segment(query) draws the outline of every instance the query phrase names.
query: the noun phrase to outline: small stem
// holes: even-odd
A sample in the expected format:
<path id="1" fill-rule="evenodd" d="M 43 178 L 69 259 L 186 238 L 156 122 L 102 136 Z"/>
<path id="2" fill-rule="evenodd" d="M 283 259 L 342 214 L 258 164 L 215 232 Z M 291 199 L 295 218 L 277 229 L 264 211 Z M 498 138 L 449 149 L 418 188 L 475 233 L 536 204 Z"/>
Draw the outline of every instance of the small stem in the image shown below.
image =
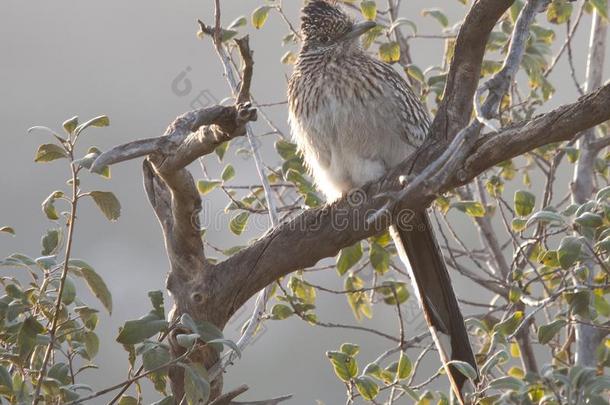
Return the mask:
<path id="1" fill-rule="evenodd" d="M 71 209 L 68 227 L 68 232 L 64 260 L 58 293 L 56 300 L 51 326 L 49 333 L 50 339 L 45 352 L 42 365 L 40 369 L 33 399 L 32 405 L 37 405 L 40 399 L 40 392 L 52 351 L 55 344 L 57 330 L 58 328 L 59 315 L 62 303 L 62 298 L 69 269 L 69 261 L 71 253 L 76 216 L 78 198 L 78 172 L 74 163 L 71 163 L 72 183 L 72 190 Z M 69 150 L 70 160 L 73 160 L 72 150 Z"/>

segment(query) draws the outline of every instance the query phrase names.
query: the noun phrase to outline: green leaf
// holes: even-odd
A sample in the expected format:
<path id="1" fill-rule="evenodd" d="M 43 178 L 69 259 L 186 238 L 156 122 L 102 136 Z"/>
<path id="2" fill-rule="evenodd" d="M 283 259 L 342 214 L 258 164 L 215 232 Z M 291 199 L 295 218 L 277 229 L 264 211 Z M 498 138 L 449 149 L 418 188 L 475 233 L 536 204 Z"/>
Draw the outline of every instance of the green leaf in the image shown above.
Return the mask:
<path id="1" fill-rule="evenodd" d="M 456 368 L 459 372 L 472 381 L 476 380 L 478 376 L 476 371 L 469 363 L 462 361 L 457 360 L 453 360 L 447 363 L 447 364 L 451 365 Z"/>
<path id="2" fill-rule="evenodd" d="M 63 127 L 66 132 L 66 133 L 70 134 L 70 135 L 74 133 L 74 131 L 78 125 L 78 116 L 74 116 L 63 123 Z"/>
<path id="3" fill-rule="evenodd" d="M 227 181 L 231 180 L 235 175 L 235 170 L 233 166 L 229 164 L 224 169 L 221 175 L 222 180 L 226 182 Z"/>
<path id="4" fill-rule="evenodd" d="M 551 341 L 560 330 L 568 323 L 562 319 L 558 319 L 546 325 L 541 325 L 538 329 L 537 334 L 539 343 L 545 345 Z"/>
<path id="5" fill-rule="evenodd" d="M 42 239 L 41 243 L 43 248 L 41 254 L 44 256 L 55 254 L 60 242 L 62 233 L 61 234 L 61 229 L 49 229 Z"/>
<path id="6" fill-rule="evenodd" d="M 378 290 L 384 297 L 384 302 L 389 305 L 395 305 L 398 303 L 402 304 L 407 301 L 410 295 L 405 283 L 401 282 L 389 281 L 385 281 L 381 283 L 383 287 Z"/>
<path id="7" fill-rule="evenodd" d="M 205 195 L 211 192 L 212 191 L 222 183 L 221 181 L 213 181 L 199 180 L 197 183 L 197 187 L 200 194 Z"/>
<path id="8" fill-rule="evenodd" d="M 250 215 L 249 212 L 243 211 L 238 214 L 232 218 L 229 224 L 229 227 L 232 233 L 236 235 L 241 235 L 245 229 Z"/>
<path id="9" fill-rule="evenodd" d="M 83 342 L 85 346 L 86 351 L 88 355 L 88 359 L 91 360 L 98 354 L 99 350 L 99 337 L 94 332 L 90 331 L 86 331 L 83 335 Z"/>
<path id="10" fill-rule="evenodd" d="M 608 0 L 588 0 L 597 12 L 604 20 L 608 21 Z"/>
<path id="11" fill-rule="evenodd" d="M 565 293 L 564 296 L 566 300 L 570 306 L 570 310 L 573 314 L 580 315 L 586 318 L 590 317 L 590 312 L 589 308 L 590 304 L 591 292 L 587 290 L 582 290 L 580 291 Z"/>
<path id="12" fill-rule="evenodd" d="M 573 221 L 584 227 L 593 228 L 597 228 L 603 224 L 603 218 L 599 215 L 594 213 L 588 212 L 584 212 Z"/>
<path id="13" fill-rule="evenodd" d="M 55 220 L 59 219 L 59 216 L 55 208 L 54 204 L 55 200 L 64 196 L 64 193 L 60 191 L 54 191 L 43 201 L 42 206 L 43 211 L 48 219 Z"/>
<path id="14" fill-rule="evenodd" d="M 375 381 L 371 377 L 364 375 L 366 376 L 361 376 L 357 377 L 354 381 L 357 389 L 364 399 L 370 401 L 374 399 L 378 395 L 379 391 L 379 387 Z"/>
<path id="15" fill-rule="evenodd" d="M 148 291 L 148 295 L 155 312 L 161 319 L 165 319 L 164 302 L 163 294 L 159 289 L 154 291 Z"/>
<path id="16" fill-rule="evenodd" d="M 252 14 L 252 25 L 257 29 L 258 29 L 262 28 L 266 21 L 267 21 L 271 7 L 269 6 L 259 6 Z"/>
<path id="17" fill-rule="evenodd" d="M 372 308 L 370 298 L 364 291 L 356 291 L 361 289 L 364 287 L 364 282 L 357 276 L 352 275 L 347 277 L 344 284 L 347 291 L 355 291 L 357 292 L 349 293 L 347 295 L 347 300 L 353 312 L 355 319 L 360 320 L 364 316 L 370 319 L 372 316 Z"/>
<path id="18" fill-rule="evenodd" d="M 519 391 L 524 388 L 525 384 L 526 383 L 514 377 L 509 376 L 505 376 L 491 381 L 488 386 L 489 388 L 504 391 L 508 390 L 515 391 Z"/>
<path id="19" fill-rule="evenodd" d="M 571 3 L 566 0 L 553 0 L 547 9 L 547 20 L 554 24 L 565 24 L 570 17 L 572 13 L 573 8 Z"/>
<path id="20" fill-rule="evenodd" d="M 122 395 L 118 402 L 118 405 L 139 405 L 138 400 L 134 397 L 126 395 Z"/>
<path id="21" fill-rule="evenodd" d="M 481 217 L 485 216 L 485 208 L 480 202 L 476 201 L 471 201 L 463 200 L 465 201 L 460 201 L 452 203 L 451 206 L 463 212 L 472 217 Z"/>
<path id="22" fill-rule="evenodd" d="M 360 349 L 360 348 L 357 344 L 347 343 L 343 343 L 340 348 L 340 351 L 346 354 L 346 355 L 354 357 L 355 356 L 359 353 Z"/>
<path id="23" fill-rule="evenodd" d="M 275 144 L 275 148 L 279 155 L 285 160 L 289 160 L 297 156 L 297 149 L 296 144 L 283 140 L 278 140 Z"/>
<path id="24" fill-rule="evenodd" d="M 226 28 L 229 29 L 236 29 L 247 25 L 247 19 L 245 16 L 241 16 L 237 18 Z"/>
<path id="25" fill-rule="evenodd" d="M 315 289 L 311 286 L 298 277 L 292 276 L 289 281 L 288 286 L 299 299 L 303 301 L 303 303 L 312 305 L 315 303 L 316 293 Z"/>
<path id="26" fill-rule="evenodd" d="M 92 292 L 100 301 L 107 311 L 110 313 L 112 312 L 112 296 L 107 286 L 103 280 L 90 265 L 83 261 L 78 259 L 71 259 L 69 262 L 69 268 L 79 270 L 75 273 L 83 278 Z"/>
<path id="27" fill-rule="evenodd" d="M 522 320 L 524 315 L 522 311 L 516 311 L 512 316 L 494 326 L 494 330 L 499 331 L 503 336 L 508 336 L 515 332 L 515 331 L 520 324 Z"/>
<path id="28" fill-rule="evenodd" d="M 437 20 L 442 26 L 442 27 L 446 28 L 449 24 L 448 18 L 446 16 L 443 12 L 438 9 L 425 9 L 421 11 L 422 16 L 430 16 Z"/>
<path id="29" fill-rule="evenodd" d="M 219 162 L 223 162 L 222 161 L 231 142 L 230 141 L 226 141 L 217 146 L 214 150 L 214 151 L 218 158 Z"/>
<path id="30" fill-rule="evenodd" d="M 326 353 L 333 366 L 335 373 L 342 381 L 347 382 L 356 376 L 358 372 L 358 367 L 354 358 L 342 352 L 338 351 L 329 351 Z"/>
<path id="31" fill-rule="evenodd" d="M 527 227 L 533 223 L 537 222 L 541 222 L 547 224 L 558 224 L 560 225 L 565 223 L 564 218 L 560 214 L 550 211 L 543 210 L 537 212 L 530 217 L 527 222 Z"/>
<path id="32" fill-rule="evenodd" d="M 282 320 L 287 318 L 293 315 L 294 311 L 288 306 L 284 304 L 275 304 L 272 308 L 271 312 L 272 316 L 272 319 L 277 320 Z"/>
<path id="33" fill-rule="evenodd" d="M 480 369 L 480 375 L 484 376 L 488 374 L 492 369 L 494 367 L 498 364 L 504 363 L 509 360 L 509 355 L 505 350 L 501 350 L 491 355 L 487 360 Z"/>
<path id="34" fill-rule="evenodd" d="M 102 151 L 95 147 L 90 147 L 88 150 L 86 155 L 81 158 L 74 161 L 78 166 L 90 170 L 92 165 L 95 161 L 102 153 Z M 110 166 L 102 166 L 91 172 L 101 175 L 106 178 L 110 178 Z"/>
<path id="35" fill-rule="evenodd" d="M 575 163 L 578 159 L 580 155 L 580 153 L 579 149 L 572 147 L 566 147 L 565 149 L 568 160 L 571 163 Z"/>
<path id="36" fill-rule="evenodd" d="M 176 342 L 182 347 L 188 349 L 190 349 L 196 344 L 200 337 L 199 334 L 195 333 L 190 333 L 192 334 L 180 334 L 176 335 Z"/>
<path id="37" fill-rule="evenodd" d="M 371 0 L 365 0 L 360 3 L 360 6 L 361 12 L 364 18 L 370 21 L 374 21 L 376 19 L 377 11 L 377 6 L 375 1 Z"/>
<path id="38" fill-rule="evenodd" d="M 120 330 L 118 337 L 116 338 L 117 342 L 126 345 L 131 345 L 140 343 L 167 328 L 168 324 L 164 319 L 160 319 L 155 313 L 152 312 L 136 320 L 127 321 Z"/>
<path id="39" fill-rule="evenodd" d="M 207 343 L 212 346 L 217 348 L 218 345 L 222 345 L 227 346 L 233 350 L 238 356 L 239 357 L 241 357 L 241 351 L 235 342 L 229 339 L 221 338 L 217 339 L 213 339 L 206 342 Z M 218 352 L 222 351 L 222 347 Z"/>
<path id="40" fill-rule="evenodd" d="M 526 227 L 528 222 L 524 219 L 520 218 L 514 218 L 511 222 L 511 227 L 515 232 L 519 232 L 523 231 Z"/>
<path id="41" fill-rule="evenodd" d="M 15 231 L 14 228 L 7 226 L 2 226 L 4 227 L 0 227 L 0 232 L 8 233 L 12 235 L 15 235 Z"/>
<path id="42" fill-rule="evenodd" d="M 120 216 L 121 210 L 121 206 L 119 201 L 116 197 L 112 192 L 93 191 L 88 194 L 91 196 L 98 207 L 106 217 L 109 221 L 116 221 Z"/>
<path id="43" fill-rule="evenodd" d="M 210 391 L 210 385 L 204 376 L 206 373 L 202 366 L 191 363 L 190 365 L 182 364 L 181 365 L 185 370 L 185 382 L 184 386 L 185 390 L 185 395 L 188 405 L 196 405 L 202 403 L 204 404 L 208 402 Z"/>
<path id="44" fill-rule="evenodd" d="M 99 311 L 95 309 L 84 306 L 79 306 L 74 308 L 74 310 L 78 315 L 88 329 L 93 330 L 97 325 L 98 318 L 97 314 Z"/>
<path id="45" fill-rule="evenodd" d="M 534 208 L 536 199 L 535 195 L 528 191 L 524 190 L 520 190 L 515 192 L 514 198 L 515 210 L 517 215 L 523 217 L 527 216 L 531 214 Z"/>
<path id="46" fill-rule="evenodd" d="M 425 83 L 425 78 L 424 74 L 421 69 L 417 66 L 413 64 L 409 64 L 407 67 L 407 74 L 412 78 L 420 82 L 421 83 Z"/>
<path id="47" fill-rule="evenodd" d="M 381 274 L 385 274 L 389 270 L 390 260 L 390 255 L 387 250 L 377 243 L 374 242 L 370 244 L 369 257 L 371 264 L 377 273 Z"/>
<path id="48" fill-rule="evenodd" d="M 336 265 L 339 275 L 343 275 L 351 268 L 361 260 L 363 254 L 361 242 L 357 242 L 357 243 L 349 247 L 342 249 L 339 254 L 337 258 Z"/>
<path id="49" fill-rule="evenodd" d="M 173 405 L 174 403 L 174 397 L 172 396 L 168 396 L 163 399 L 153 403 L 150 405 Z"/>
<path id="50" fill-rule="evenodd" d="M 563 269 L 567 269 L 575 263 L 579 259 L 582 247 L 579 238 L 571 236 L 568 236 L 563 238 L 561 242 L 557 251 L 558 260 L 560 264 Z"/>
<path id="51" fill-rule="evenodd" d="M 381 60 L 387 63 L 391 64 L 399 61 L 401 53 L 399 44 L 394 41 L 382 44 L 379 48 L 379 56 Z"/>
<path id="52" fill-rule="evenodd" d="M 289 52 L 286 52 L 280 61 L 285 65 L 293 65 L 295 64 L 297 60 L 297 56 L 291 51 L 287 51 Z"/>
<path id="53" fill-rule="evenodd" d="M 27 317 L 20 326 L 17 336 L 17 346 L 18 354 L 21 364 L 24 365 L 24 362 L 29 358 L 30 354 L 36 345 L 36 336 L 44 331 L 44 327 L 33 317 Z"/>
<path id="54" fill-rule="evenodd" d="M 5 390 L 0 389 L 0 392 L 4 391 L 5 392 L 12 392 L 13 390 L 13 385 L 11 377 L 8 371 L 4 366 L 0 364 L 0 387 L 4 387 L 7 389 Z"/>
<path id="55" fill-rule="evenodd" d="M 376 363 L 369 363 L 365 368 L 363 372 L 363 374 L 372 376 L 377 378 L 381 380 L 382 378 L 382 370 L 380 366 Z"/>
<path id="56" fill-rule="evenodd" d="M 61 299 L 64 304 L 66 305 L 70 305 L 75 300 L 76 296 L 76 287 L 74 283 L 70 277 L 68 276 L 65 280 L 64 284 L 64 288 Z"/>
<path id="57" fill-rule="evenodd" d="M 64 158 L 68 158 L 68 153 L 61 147 L 55 144 L 41 144 L 36 153 L 34 161 L 40 163 L 44 163 L 53 161 L 59 159 Z"/>
<path id="58" fill-rule="evenodd" d="M 605 298 L 602 291 L 596 290 L 593 295 L 593 305 L 596 311 L 600 314 L 605 317 L 610 317 L 610 304 Z"/>
<path id="59" fill-rule="evenodd" d="M 520 12 L 524 5 L 523 0 L 516 0 L 510 8 L 510 14 L 512 23 L 515 23 L 517 19 Z"/>
<path id="60" fill-rule="evenodd" d="M 149 371 L 155 369 L 168 363 L 171 361 L 171 357 L 168 348 L 159 344 L 148 344 L 144 350 L 142 354 L 142 359 L 144 368 Z"/>
<path id="61" fill-rule="evenodd" d="M 401 380 L 406 378 L 409 377 L 412 371 L 412 365 L 411 361 L 407 355 L 403 352 L 401 352 L 400 358 L 398 364 L 397 377 Z"/>
<path id="62" fill-rule="evenodd" d="M 610 186 L 608 186 L 598 191 L 595 198 L 599 202 L 605 201 L 605 200 L 610 198 Z"/>
<path id="63" fill-rule="evenodd" d="M 75 135 L 79 135 L 83 130 L 89 127 L 106 127 L 110 125 L 110 121 L 108 117 L 106 115 L 102 115 L 91 119 L 88 121 L 84 123 L 79 125 L 75 130 Z"/>

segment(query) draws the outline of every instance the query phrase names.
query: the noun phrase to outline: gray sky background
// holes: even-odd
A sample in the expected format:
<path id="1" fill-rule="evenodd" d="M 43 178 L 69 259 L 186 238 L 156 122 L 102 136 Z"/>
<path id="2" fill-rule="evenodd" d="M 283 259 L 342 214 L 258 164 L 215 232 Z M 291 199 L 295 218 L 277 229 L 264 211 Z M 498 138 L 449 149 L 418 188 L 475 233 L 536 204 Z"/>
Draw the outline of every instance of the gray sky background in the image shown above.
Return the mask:
<path id="1" fill-rule="evenodd" d="M 136 138 L 159 136 L 176 116 L 185 111 L 201 91 L 223 100 L 229 93 L 210 41 L 196 39 L 196 17 L 212 23 L 212 1 L 154 1 L 2 0 L 0 4 L 0 223 L 15 227 L 17 237 L 0 236 L 0 257 L 17 251 L 34 256 L 39 255 L 39 239 L 50 224 L 40 210 L 40 203 L 51 191 L 63 187 L 69 171 L 60 163 L 41 165 L 32 163 L 37 144 L 49 141 L 45 134 L 26 135 L 26 129 L 37 124 L 59 129 L 65 119 L 78 114 L 82 120 L 101 114 L 110 115 L 110 128 L 89 130 L 83 142 L 104 149 Z M 85 174 L 81 183 L 88 189 L 112 190 L 122 202 L 122 216 L 118 222 L 109 224 L 89 201 L 81 205 L 74 254 L 88 261 L 103 275 L 113 294 L 115 313 L 100 318 L 101 352 L 96 361 L 102 370 L 87 373 L 84 380 L 99 389 L 122 380 L 127 370 L 126 353 L 114 341 L 118 327 L 126 320 L 139 317 L 149 310 L 148 290 L 164 289 L 167 262 L 160 230 L 141 185 L 140 160 L 113 167 L 111 181 Z M 358 360 L 365 365 L 391 346 L 382 340 L 344 330 L 315 328 L 295 319 L 282 322 L 266 322 L 264 334 L 236 365 L 230 368 L 224 384 L 228 389 L 244 383 L 252 388 L 243 398 L 258 399 L 289 393 L 294 394 L 293 404 L 314 404 L 317 399 L 328 405 L 344 403 L 344 389 L 334 375 L 324 352 L 350 340 L 365 347 Z M 253 94 L 261 103 L 285 100 L 286 78 L 291 69 L 278 61 L 287 49 L 280 46 L 281 38 L 287 31 L 277 14 L 272 14 L 263 30 L 249 29 L 256 62 Z M 205 199 L 211 244 L 227 247 L 243 243 L 264 231 L 267 224 L 264 218 L 250 226 L 246 236 L 238 240 L 226 230 L 227 219 L 220 214 L 227 202 L 219 192 Z M 467 10 L 457 1 L 405 0 L 402 16 L 418 21 L 420 33 L 438 33 L 437 22 L 419 15 L 421 8 L 443 7 L 454 24 Z M 355 324 L 345 299 L 321 294 L 318 307 L 321 319 L 330 321 L 341 319 Z M 440 60 L 443 49 L 439 42 L 426 40 L 413 41 L 413 56 L 423 68 Z M 576 99 L 564 60 L 552 76 L 558 91 L 549 106 Z M 223 23 L 228 23 L 240 15 L 249 15 L 263 0 L 223 0 Z M 575 41 L 575 60 L 579 77 L 583 76 L 590 20 L 587 16 Z M 378 307 L 375 320 L 362 324 L 393 333 L 397 330 L 394 309 Z M 229 159 L 239 171 L 234 184 L 257 182 L 252 161 L 233 156 Z M 171 91 L 172 82 L 184 71 L 193 88 L 188 95 L 180 96 Z M 333 271 L 313 275 L 311 281 L 339 288 L 342 282 Z M 278 127 L 287 130 L 285 107 L 268 110 Z M 296 23 L 301 0 L 285 0 L 290 18 Z M 276 163 L 270 138 L 262 138 L 264 154 L 272 165 Z M 236 337 L 247 310 L 225 330 L 228 337 Z M 213 176 L 219 176 L 222 167 L 213 155 L 205 159 Z M 470 298 L 476 298 L 461 280 L 457 280 L 458 294 L 468 293 Z M 478 240 L 471 228 L 462 226 L 465 239 Z M 259 133 L 268 131 L 261 121 L 254 126 Z M 198 166 L 192 167 L 196 178 L 202 177 Z M 427 370 L 435 370 L 439 366 L 432 361 Z M 93 297 L 86 302 L 100 308 Z M 410 308 L 413 320 L 419 312 Z M 152 394 L 144 398 L 152 402 Z"/>

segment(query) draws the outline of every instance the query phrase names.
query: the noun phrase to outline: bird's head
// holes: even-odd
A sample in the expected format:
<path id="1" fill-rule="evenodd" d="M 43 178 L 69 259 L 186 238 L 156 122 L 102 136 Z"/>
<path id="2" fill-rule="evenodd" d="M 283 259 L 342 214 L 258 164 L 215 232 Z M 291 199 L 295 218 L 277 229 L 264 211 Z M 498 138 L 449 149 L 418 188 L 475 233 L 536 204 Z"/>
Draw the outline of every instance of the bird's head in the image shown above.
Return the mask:
<path id="1" fill-rule="evenodd" d="M 373 22 L 369 21 L 356 23 L 336 4 L 336 0 L 312 0 L 302 9 L 301 30 L 303 37 L 303 50 L 313 50 L 334 48 L 340 46 L 345 46 L 349 48 L 363 34 L 377 25 Z"/>

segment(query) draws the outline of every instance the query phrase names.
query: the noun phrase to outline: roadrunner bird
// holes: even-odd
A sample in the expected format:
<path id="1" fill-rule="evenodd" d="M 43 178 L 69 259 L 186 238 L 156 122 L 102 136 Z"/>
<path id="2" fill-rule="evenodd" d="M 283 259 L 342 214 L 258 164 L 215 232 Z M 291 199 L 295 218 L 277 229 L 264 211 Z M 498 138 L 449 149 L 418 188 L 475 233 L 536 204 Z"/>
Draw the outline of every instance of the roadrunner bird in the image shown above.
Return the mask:
<path id="1" fill-rule="evenodd" d="M 304 41 L 288 89 L 289 117 L 292 133 L 319 188 L 331 201 L 368 182 L 377 180 L 412 154 L 427 136 L 430 120 L 425 108 L 406 82 L 392 67 L 370 56 L 360 48 L 359 37 L 375 26 L 374 22 L 354 23 L 347 14 L 330 0 L 312 0 L 302 10 L 301 33 Z M 443 361 L 458 360 L 466 362 L 476 369 L 476 364 L 464 323 L 443 258 L 424 208 L 413 217 L 408 227 L 395 221 L 390 231 L 400 254 L 409 269 L 414 288 Z M 463 404 L 461 392 L 466 378 L 451 365 L 447 370 L 453 389 Z"/>

